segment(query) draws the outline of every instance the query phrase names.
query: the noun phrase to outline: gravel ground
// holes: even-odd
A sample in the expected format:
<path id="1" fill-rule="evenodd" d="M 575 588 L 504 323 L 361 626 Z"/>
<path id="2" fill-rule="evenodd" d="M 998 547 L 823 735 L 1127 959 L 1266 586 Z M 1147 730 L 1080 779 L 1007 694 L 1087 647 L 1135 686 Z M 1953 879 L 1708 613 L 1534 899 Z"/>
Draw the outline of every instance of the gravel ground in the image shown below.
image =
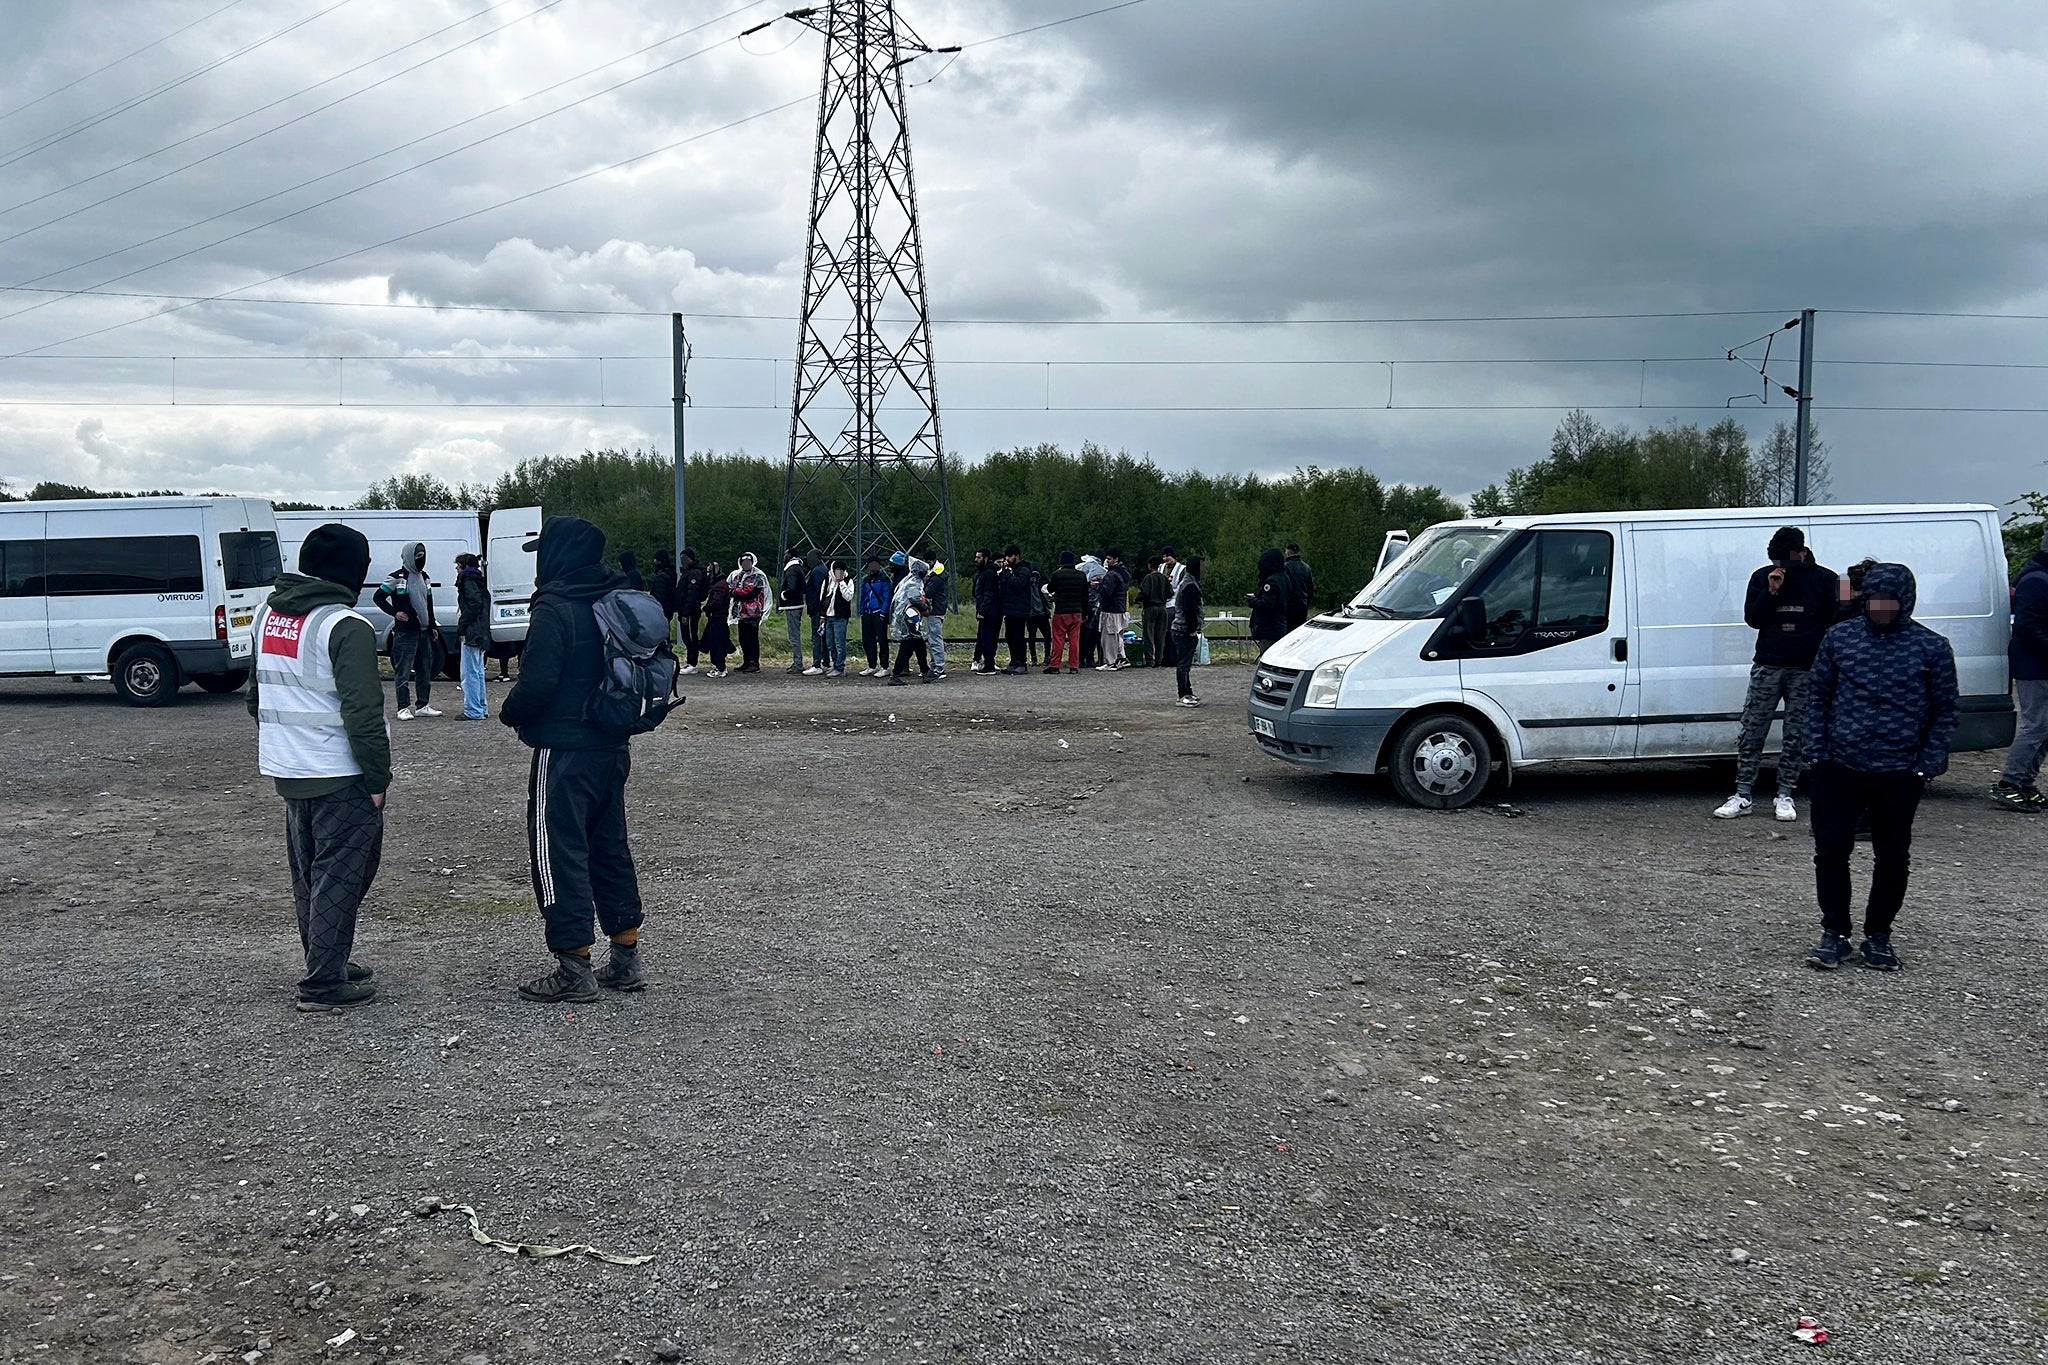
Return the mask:
<path id="1" fill-rule="evenodd" d="M 1797 964 L 1814 931 L 1806 828 L 1706 819 L 1728 779 L 1709 765 L 1562 772 L 1518 781 L 1507 810 L 1430 814 L 1396 805 L 1378 783 L 1308 776 L 1262 757 L 1242 732 L 1243 668 L 1211 669 L 1204 711 L 1173 709 L 1163 675 L 954 679 L 937 688 L 769 678 L 695 680 L 686 715 L 636 746 L 631 802 L 649 913 L 649 991 L 570 1012 L 520 1003 L 508 985 L 544 965 L 521 828 L 525 753 L 500 725 L 404 724 L 385 863 L 357 943 L 385 990 L 380 1004 L 343 1017 L 301 1017 L 277 798 L 257 775 L 242 700 L 189 693 L 161 713 L 120 707 L 104 684 L 0 683 L 3 1085 L 14 1097 L 0 1147 L 0 1357 L 10 1361 L 824 1362 L 1759 1361 L 1798 1356 L 1797 1318 L 1822 1321 L 1838 1361 L 2015 1361 L 2048 1353 L 2048 1141 L 2039 975 L 2048 826 L 1987 805 L 1988 758 L 1966 755 L 1923 807 L 1915 888 L 1897 938 L 1907 972 L 1811 974 Z M 427 1198 L 474 1205 L 495 1236 L 656 1254 L 644 1267 L 511 1257 L 472 1243 L 458 1215 L 416 1213 Z"/>

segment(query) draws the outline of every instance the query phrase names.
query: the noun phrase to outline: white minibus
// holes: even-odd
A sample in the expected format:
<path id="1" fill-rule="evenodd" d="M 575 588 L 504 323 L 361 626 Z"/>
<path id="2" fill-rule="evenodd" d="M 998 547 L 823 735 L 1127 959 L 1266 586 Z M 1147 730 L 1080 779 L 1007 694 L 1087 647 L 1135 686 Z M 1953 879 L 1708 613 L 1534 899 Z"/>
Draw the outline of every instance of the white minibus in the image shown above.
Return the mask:
<path id="1" fill-rule="evenodd" d="M 296 570 L 299 550 L 306 536 L 318 525 L 340 523 L 361 531 L 369 541 L 373 562 L 359 605 L 376 628 L 379 650 L 386 648 L 391 621 L 371 603 L 375 591 L 397 566 L 402 546 L 413 541 L 426 545 L 429 578 L 435 590 L 435 617 L 446 641 L 455 642 L 459 610 L 455 588 L 455 555 L 473 553 L 485 562 L 491 601 L 490 625 L 494 645 L 514 650 L 526 637 L 536 558 L 521 547 L 541 530 L 541 508 L 504 508 L 488 515 L 488 532 L 482 534 L 486 515 L 473 510 L 398 510 L 288 511 L 276 513 L 286 569 Z M 453 677 L 454 659 L 436 656 L 434 670 Z"/>
<path id="2" fill-rule="evenodd" d="M 1414 805 L 1461 807 L 1518 769 L 1562 762 L 1733 757 L 1756 636 L 1743 620 L 1745 588 L 1777 526 L 1800 526 L 1818 562 L 1839 574 L 1866 557 L 1905 564 L 1918 579 L 1917 620 L 1947 636 L 1956 651 L 1961 698 L 1956 751 L 2008 746 L 2016 729 L 2008 676 L 2008 594 L 1998 512 L 1985 505 L 1893 505 L 1598 513 L 1468 520 L 1431 526 L 1344 608 L 1314 618 L 1265 651 L 1247 702 L 1251 736 L 1266 753 L 1288 762 L 1326 771 L 1389 775 L 1397 794 Z"/>
<path id="3" fill-rule="evenodd" d="M 133 706 L 166 706 L 187 681 L 220 694 L 245 683 L 252 655 L 250 624 L 280 570 L 278 535 L 270 504 L 256 498 L 154 497 L 0 503 L 0 675 L 110 676 L 119 695 Z"/>

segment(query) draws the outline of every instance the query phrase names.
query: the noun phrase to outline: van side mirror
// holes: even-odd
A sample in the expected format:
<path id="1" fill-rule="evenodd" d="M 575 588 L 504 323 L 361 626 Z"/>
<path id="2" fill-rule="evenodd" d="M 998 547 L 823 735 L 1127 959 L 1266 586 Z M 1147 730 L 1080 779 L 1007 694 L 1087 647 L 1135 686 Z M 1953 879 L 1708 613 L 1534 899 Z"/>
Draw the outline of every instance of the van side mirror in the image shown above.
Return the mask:
<path id="1" fill-rule="evenodd" d="M 1461 600 L 1454 609 L 1451 620 L 1453 632 L 1471 641 L 1482 641 L 1487 636 L 1488 620 L 1483 600 L 1475 597 L 1468 597 Z"/>

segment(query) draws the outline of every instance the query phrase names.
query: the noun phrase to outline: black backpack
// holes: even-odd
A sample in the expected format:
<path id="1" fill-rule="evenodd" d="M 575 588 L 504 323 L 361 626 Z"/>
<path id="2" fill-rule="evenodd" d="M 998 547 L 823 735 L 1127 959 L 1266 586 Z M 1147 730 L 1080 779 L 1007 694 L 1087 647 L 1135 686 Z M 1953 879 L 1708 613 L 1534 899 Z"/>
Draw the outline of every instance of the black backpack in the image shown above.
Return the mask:
<path id="1" fill-rule="evenodd" d="M 592 606 L 605 652 L 604 673 L 585 706 L 584 720 L 601 730 L 625 737 L 654 730 L 682 700 L 675 695 L 679 667 L 670 642 L 668 616 L 655 596 L 642 590 L 619 589 L 605 594 Z"/>

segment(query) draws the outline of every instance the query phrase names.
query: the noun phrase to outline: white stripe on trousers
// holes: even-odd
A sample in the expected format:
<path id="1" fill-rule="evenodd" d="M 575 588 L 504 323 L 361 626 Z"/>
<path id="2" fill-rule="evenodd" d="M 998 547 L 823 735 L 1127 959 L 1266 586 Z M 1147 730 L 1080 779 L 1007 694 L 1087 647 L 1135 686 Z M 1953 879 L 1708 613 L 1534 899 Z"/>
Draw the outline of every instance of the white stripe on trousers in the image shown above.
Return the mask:
<path id="1" fill-rule="evenodd" d="M 554 904 L 556 897 L 552 878 L 551 859 L 548 838 L 547 813 L 548 768 L 551 751 L 544 748 L 538 750 L 535 784 L 535 862 L 543 906 Z"/>

